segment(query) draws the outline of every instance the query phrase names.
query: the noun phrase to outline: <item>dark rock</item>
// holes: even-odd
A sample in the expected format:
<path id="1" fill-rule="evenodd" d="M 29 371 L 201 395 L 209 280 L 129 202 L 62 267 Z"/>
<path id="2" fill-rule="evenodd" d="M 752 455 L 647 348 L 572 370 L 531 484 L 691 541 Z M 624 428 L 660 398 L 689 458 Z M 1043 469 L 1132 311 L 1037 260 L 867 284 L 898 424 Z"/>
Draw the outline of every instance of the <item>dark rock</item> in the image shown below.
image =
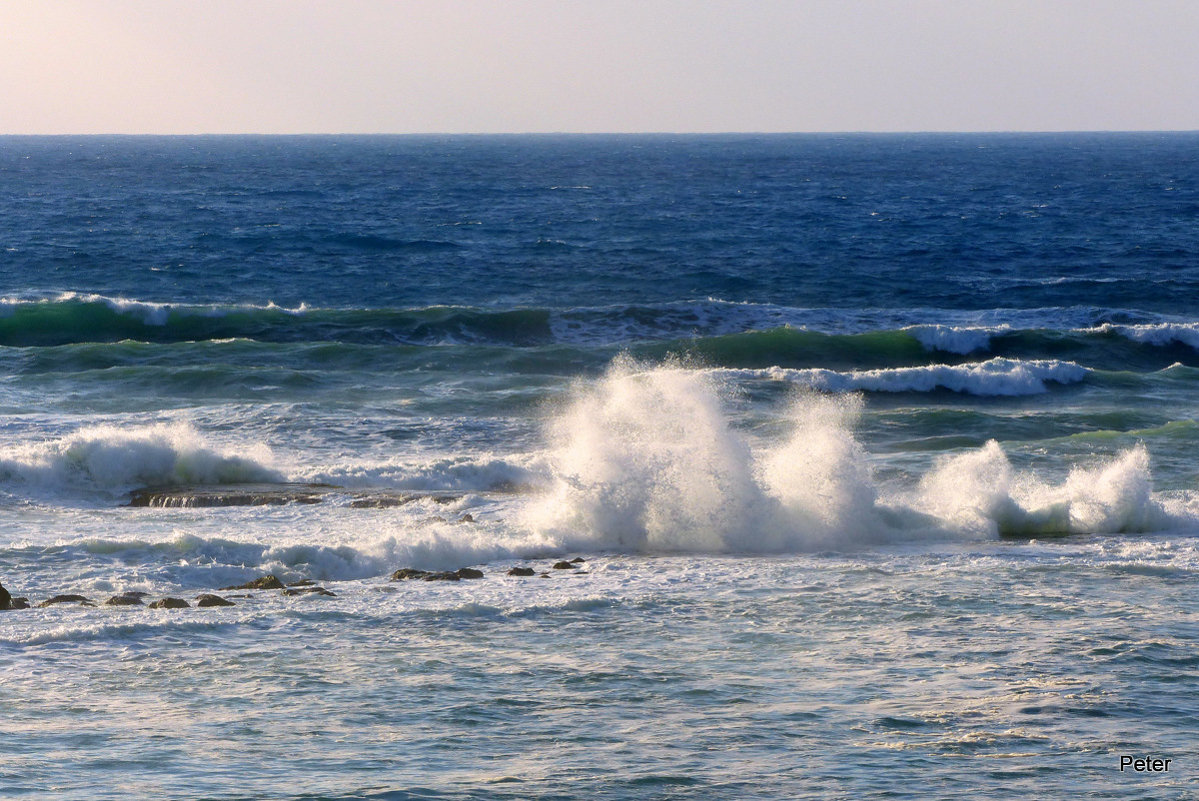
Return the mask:
<path id="1" fill-rule="evenodd" d="M 472 523 L 476 521 L 470 513 L 465 513 L 459 520 L 460 523 Z"/>
<path id="2" fill-rule="evenodd" d="M 75 594 L 65 594 L 61 595 L 57 595 L 38 604 L 38 608 L 43 608 L 62 603 L 79 603 L 84 605 L 95 606 L 92 602 L 84 596 Z"/>
<path id="3" fill-rule="evenodd" d="M 168 597 L 150 603 L 148 606 L 152 609 L 169 609 L 190 608 L 190 604 L 184 600 L 178 598 Z"/>
<path id="4" fill-rule="evenodd" d="M 131 594 L 124 594 L 110 597 L 104 604 L 110 606 L 121 606 L 144 605 L 141 599 Z"/>
<path id="5" fill-rule="evenodd" d="M 196 607 L 213 607 L 234 606 L 234 603 L 214 594 L 201 594 L 197 599 Z"/>
<path id="6" fill-rule="evenodd" d="M 424 581 L 460 581 L 462 577 L 455 571 L 451 572 L 443 571 L 428 573 L 422 577 Z"/>
<path id="7" fill-rule="evenodd" d="M 314 594 L 331 597 L 337 597 L 335 593 L 331 592 L 320 586 L 306 586 L 298 588 L 285 589 L 282 594 L 286 596 L 297 596 L 307 594 Z"/>
<path id="8" fill-rule="evenodd" d="M 403 568 L 394 572 L 390 577 L 391 581 L 412 580 L 437 581 L 458 581 L 464 579 L 481 579 L 484 575 L 482 571 L 471 568 L 461 568 L 456 571 L 428 571 L 411 568 Z"/>
<path id="9" fill-rule="evenodd" d="M 0 610 L 8 610 L 12 608 L 11 603 L 12 599 L 10 593 L 0 583 Z"/>
<path id="10" fill-rule="evenodd" d="M 24 597 L 13 597 L 9 608 L 13 610 L 28 609 L 30 608 L 30 603 L 28 598 Z"/>
<path id="11" fill-rule="evenodd" d="M 320 503 L 333 488 L 328 485 L 316 484 L 246 484 L 240 485 L 144 488 L 131 493 L 129 505 L 133 507 L 174 508 L 194 508 L 244 506 L 282 505 L 293 503 L 306 504 Z"/>
<path id="12" fill-rule="evenodd" d="M 574 564 L 579 564 L 587 562 L 583 557 L 576 557 L 569 561 Z"/>
<path id="13" fill-rule="evenodd" d="M 312 586 L 316 584 L 315 580 L 308 579 L 304 579 L 298 581 L 292 582 L 287 585 L 289 587 L 301 587 Z"/>
<path id="14" fill-rule="evenodd" d="M 272 574 L 267 574 L 244 584 L 235 586 L 221 587 L 221 591 L 234 590 L 259 589 L 261 590 L 278 589 L 283 589 L 285 586 L 282 581 Z"/>
<path id="15" fill-rule="evenodd" d="M 394 572 L 390 577 L 391 581 L 423 579 L 431 573 L 427 571 L 411 568 L 403 568 Z"/>
<path id="16" fill-rule="evenodd" d="M 553 564 L 552 568 L 556 570 L 571 570 L 575 568 L 575 564 L 571 562 L 567 561 L 559 561 Z"/>
<path id="17" fill-rule="evenodd" d="M 535 575 L 535 570 L 528 567 L 512 567 L 506 574 L 510 576 L 531 576 Z"/>

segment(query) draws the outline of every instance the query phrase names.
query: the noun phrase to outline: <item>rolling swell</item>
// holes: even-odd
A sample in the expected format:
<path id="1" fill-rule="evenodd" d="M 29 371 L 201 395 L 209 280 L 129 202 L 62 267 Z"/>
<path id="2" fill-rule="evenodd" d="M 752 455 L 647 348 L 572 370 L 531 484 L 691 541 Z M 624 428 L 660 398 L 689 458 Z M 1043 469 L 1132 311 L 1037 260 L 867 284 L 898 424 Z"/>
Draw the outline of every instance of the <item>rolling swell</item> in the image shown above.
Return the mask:
<path id="1" fill-rule="evenodd" d="M 493 309 L 458 306 L 414 308 L 285 308 L 274 305 L 209 305 L 158 303 L 67 292 L 54 298 L 0 300 L 0 347 L 35 348 L 80 347 L 63 359 L 66 363 L 125 364 L 156 358 L 142 344 L 220 343 L 223 356 L 264 343 L 308 346 L 305 361 L 349 356 L 352 362 L 374 362 L 377 355 L 363 351 L 328 353 L 319 349 L 343 346 L 565 348 L 547 357 L 577 366 L 591 350 L 627 348 L 640 360 L 681 356 L 707 366 L 735 368 L 823 368 L 835 371 L 963 364 L 993 357 L 1026 361 L 1057 360 L 1103 370 L 1162 370 L 1175 364 L 1199 368 L 1199 322 L 1100 322 L 1116 313 L 1067 316 L 1068 328 L 1050 325 L 1062 310 L 1045 310 L 1039 325 L 1016 327 L 1003 323 L 987 325 L 916 322 L 910 317 L 871 321 L 837 314 L 837 310 L 792 309 L 731 304 L 716 300 L 664 304 L 555 309 L 550 307 Z M 30 356 L 31 361 L 55 361 L 43 352 Z M 949 314 L 923 309 L 920 318 Z M 121 353 L 97 350 L 95 346 L 120 347 Z"/>
<path id="2" fill-rule="evenodd" d="M 358 343 L 441 344 L 459 342 L 489 342 L 516 345 L 532 345 L 550 343 L 549 312 L 538 308 L 488 311 L 458 307 L 432 307 L 417 309 L 288 309 L 272 305 L 195 305 L 151 303 L 95 296 L 78 296 L 69 293 L 54 299 L 32 301 L 7 300 L 0 309 L 0 346 L 47 346 L 130 340 L 163 343 L 245 338 L 269 342 L 340 341 Z"/>

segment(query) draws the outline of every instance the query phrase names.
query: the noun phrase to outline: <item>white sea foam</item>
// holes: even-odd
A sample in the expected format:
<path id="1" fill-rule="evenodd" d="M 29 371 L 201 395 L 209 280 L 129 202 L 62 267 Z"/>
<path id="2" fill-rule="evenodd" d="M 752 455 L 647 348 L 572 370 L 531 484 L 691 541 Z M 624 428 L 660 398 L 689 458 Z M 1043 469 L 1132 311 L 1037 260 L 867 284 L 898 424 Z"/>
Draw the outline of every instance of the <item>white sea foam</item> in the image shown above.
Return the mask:
<path id="1" fill-rule="evenodd" d="M 150 485 L 215 484 L 281 481 L 283 475 L 269 466 L 273 458 L 264 445 L 253 445 L 236 452 L 211 445 L 194 427 L 186 423 L 176 422 L 136 426 L 121 426 L 110 424 L 87 426 L 56 440 L 10 446 L 0 461 L 0 480 L 49 491 L 61 490 L 70 491 L 86 490 L 119 491 Z"/>

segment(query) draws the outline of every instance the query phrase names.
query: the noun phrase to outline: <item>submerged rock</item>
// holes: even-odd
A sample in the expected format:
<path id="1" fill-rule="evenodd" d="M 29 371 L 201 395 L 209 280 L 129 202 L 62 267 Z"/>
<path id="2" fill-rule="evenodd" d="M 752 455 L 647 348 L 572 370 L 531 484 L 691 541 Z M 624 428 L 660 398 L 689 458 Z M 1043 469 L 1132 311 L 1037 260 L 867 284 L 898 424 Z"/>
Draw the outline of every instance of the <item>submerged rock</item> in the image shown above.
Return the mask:
<path id="1" fill-rule="evenodd" d="M 190 604 L 186 601 L 179 598 L 168 597 L 150 603 L 148 606 L 152 609 L 169 609 L 190 608 Z"/>
<path id="2" fill-rule="evenodd" d="M 24 597 L 15 597 L 11 599 L 9 609 L 13 610 L 28 609 L 30 608 L 30 603 L 28 598 Z"/>
<path id="3" fill-rule="evenodd" d="M 303 579 L 298 581 L 292 582 L 287 584 L 288 587 L 301 587 L 312 586 L 316 584 L 315 580 L 309 579 Z"/>
<path id="4" fill-rule="evenodd" d="M 257 589 L 261 590 L 278 589 L 284 589 L 284 583 L 273 574 L 267 574 L 241 585 L 224 587 L 220 588 L 222 591 L 233 590 L 240 590 Z"/>
<path id="5" fill-rule="evenodd" d="M 576 557 L 569 561 L 574 564 L 579 564 L 587 562 L 583 557 Z"/>
<path id="6" fill-rule="evenodd" d="M 202 594 L 197 597 L 196 607 L 215 607 L 234 606 L 234 603 L 222 597 L 212 594 Z"/>
<path id="7" fill-rule="evenodd" d="M 512 567 L 506 574 L 510 576 L 534 576 L 536 571 L 533 568 L 525 567 Z"/>
<path id="8" fill-rule="evenodd" d="M 576 565 L 574 563 L 567 561 L 558 561 L 552 565 L 552 568 L 556 570 L 571 570 L 575 569 Z"/>
<path id="9" fill-rule="evenodd" d="M 104 604 L 110 606 L 121 606 L 144 605 L 141 599 L 132 594 L 123 594 L 110 597 Z"/>
<path id="10" fill-rule="evenodd" d="M 94 606 L 95 604 L 85 597 L 81 595 L 73 594 L 57 595 L 38 604 L 38 608 L 43 608 L 58 604 L 67 603 L 79 603 L 86 606 Z"/>

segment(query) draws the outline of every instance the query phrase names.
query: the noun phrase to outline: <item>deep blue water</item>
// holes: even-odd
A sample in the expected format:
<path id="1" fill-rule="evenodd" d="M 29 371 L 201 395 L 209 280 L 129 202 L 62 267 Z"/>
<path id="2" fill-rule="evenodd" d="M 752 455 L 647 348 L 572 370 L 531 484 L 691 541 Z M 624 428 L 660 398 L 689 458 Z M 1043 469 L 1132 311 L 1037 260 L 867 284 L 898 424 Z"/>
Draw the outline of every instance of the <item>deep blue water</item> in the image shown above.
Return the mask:
<path id="1" fill-rule="evenodd" d="M 0 140 L 0 174 L 6 198 L 0 234 L 5 253 L 0 292 L 72 290 L 168 302 L 245 302 L 363 307 L 607 305 L 712 298 L 799 307 L 984 309 L 1068 306 L 1129 307 L 1168 313 L 1196 302 L 1199 197 L 1199 134 L 996 135 L 425 137 L 19 137 Z"/>

